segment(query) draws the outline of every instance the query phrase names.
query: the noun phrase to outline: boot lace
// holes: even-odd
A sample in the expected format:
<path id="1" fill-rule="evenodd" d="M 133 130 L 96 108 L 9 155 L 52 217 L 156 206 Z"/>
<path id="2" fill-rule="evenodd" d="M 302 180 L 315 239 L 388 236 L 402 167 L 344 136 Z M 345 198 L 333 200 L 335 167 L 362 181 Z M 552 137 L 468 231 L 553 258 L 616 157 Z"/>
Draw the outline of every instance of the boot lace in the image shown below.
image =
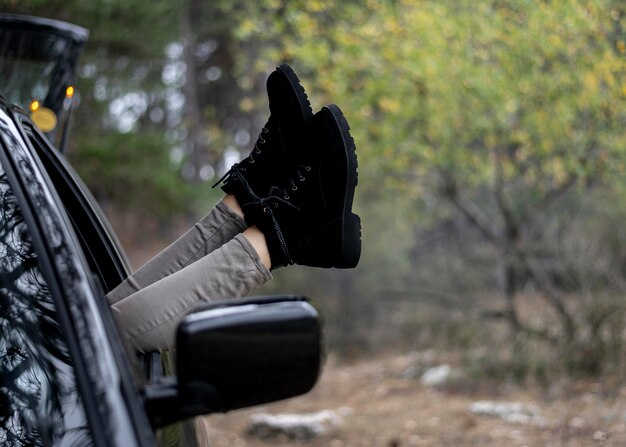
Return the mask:
<path id="1" fill-rule="evenodd" d="M 240 163 L 236 163 L 211 187 L 214 188 L 223 182 L 226 183 L 230 180 L 239 181 L 243 180 L 243 175 L 246 171 L 248 167 L 244 164 L 250 165 L 254 164 L 256 160 L 262 158 L 264 147 L 267 141 L 264 136 L 265 136 L 269 133 L 269 129 L 267 127 L 263 127 L 258 137 L 250 154 Z"/>
<path id="2" fill-rule="evenodd" d="M 289 192 L 294 192 L 298 190 L 300 184 L 306 181 L 306 174 L 311 171 L 311 166 L 299 165 L 296 169 L 291 177 L 286 183 L 285 187 L 281 188 L 274 186 L 270 187 L 267 197 L 261 197 L 255 194 L 243 177 L 242 179 L 244 185 L 255 200 L 242 206 L 243 214 L 259 209 L 270 217 L 273 229 L 275 232 L 286 264 L 290 265 L 295 263 L 289 252 L 285 236 L 276 218 L 274 211 L 280 204 L 300 212 L 300 208 L 290 202 Z"/>

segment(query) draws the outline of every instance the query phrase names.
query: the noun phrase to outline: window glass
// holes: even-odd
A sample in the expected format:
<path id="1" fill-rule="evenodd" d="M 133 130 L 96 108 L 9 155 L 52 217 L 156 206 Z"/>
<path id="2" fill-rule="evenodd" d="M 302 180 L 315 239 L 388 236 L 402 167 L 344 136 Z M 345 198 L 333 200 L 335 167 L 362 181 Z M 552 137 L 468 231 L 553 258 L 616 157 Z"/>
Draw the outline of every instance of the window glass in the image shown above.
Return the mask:
<path id="1" fill-rule="evenodd" d="M 77 390 L 74 369 L 66 340 L 59 322 L 56 306 L 41 271 L 28 228 L 23 219 L 18 202 L 12 192 L 5 173 L 0 165 L 0 445 L 7 446 L 71 445 L 90 446 L 92 441 L 80 396 Z"/>

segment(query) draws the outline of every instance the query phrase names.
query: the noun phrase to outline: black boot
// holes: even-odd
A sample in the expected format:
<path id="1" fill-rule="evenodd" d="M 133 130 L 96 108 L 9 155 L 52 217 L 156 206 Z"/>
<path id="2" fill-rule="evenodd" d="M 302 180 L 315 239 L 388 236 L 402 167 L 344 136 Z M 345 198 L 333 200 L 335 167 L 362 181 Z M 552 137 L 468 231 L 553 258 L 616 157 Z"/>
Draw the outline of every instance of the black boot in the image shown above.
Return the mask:
<path id="1" fill-rule="evenodd" d="M 288 181 L 271 187 L 268 195 L 243 207 L 245 218 L 249 225 L 255 225 L 264 233 L 269 250 L 273 269 L 293 263 L 318 267 L 354 268 L 358 263 L 361 250 L 361 226 L 359 216 L 351 212 L 354 194 L 358 179 L 356 154 L 354 141 L 349 132 L 349 126 L 341 110 L 335 105 L 328 105 L 316 113 L 309 127 L 309 143 L 300 154 L 299 164 Z"/>
<path id="2" fill-rule="evenodd" d="M 306 93 L 294 71 L 288 65 L 283 63 L 268 77 L 267 86 L 269 105 L 271 115 L 247 158 L 236 164 L 214 185 L 224 182 L 222 188 L 224 192 L 234 194 L 241 206 L 267 195 L 271 185 L 285 180 L 295 166 L 293 150 L 303 146 L 302 137 L 305 131 L 305 127 L 314 116 Z"/>

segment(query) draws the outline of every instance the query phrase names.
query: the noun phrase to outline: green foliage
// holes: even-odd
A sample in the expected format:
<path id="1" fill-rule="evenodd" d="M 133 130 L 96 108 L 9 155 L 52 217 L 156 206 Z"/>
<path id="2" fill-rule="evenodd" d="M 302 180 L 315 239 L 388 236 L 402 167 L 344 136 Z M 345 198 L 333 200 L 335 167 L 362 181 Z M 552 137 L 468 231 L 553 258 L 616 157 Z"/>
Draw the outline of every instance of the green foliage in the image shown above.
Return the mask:
<path id="1" fill-rule="evenodd" d="M 40 16 L 69 22 L 90 29 L 87 60 L 93 52 L 102 56 L 104 52 L 114 55 L 132 58 L 134 62 L 149 59 L 161 59 L 165 45 L 178 37 L 179 19 L 182 2 L 175 2 L 167 0 L 154 0 L 149 2 L 137 0 L 1 0 L 2 12 Z"/>
<path id="2" fill-rule="evenodd" d="M 95 197 L 102 203 L 108 204 L 114 203 L 118 211 L 133 211 L 151 214 L 156 217 L 162 218 L 186 212 L 193 208 L 194 201 L 201 196 L 201 190 L 196 186 L 184 181 L 178 174 L 170 160 L 168 146 L 161 135 L 155 132 L 127 133 L 108 132 L 97 136 L 91 135 L 80 138 L 76 143 L 80 150 L 73 151 L 68 154 L 71 162 L 80 168 L 81 176 L 88 182 Z"/>
<path id="3" fill-rule="evenodd" d="M 537 195 L 570 177 L 597 177 L 610 163 L 623 161 L 624 143 L 620 137 L 625 120 L 626 91 L 623 81 L 626 68 L 624 37 L 615 33 L 624 22 L 618 3 L 586 1 L 537 2 L 519 1 L 496 2 L 384 1 L 348 2 L 266 2 L 274 14 L 257 15 L 246 13 L 247 19 L 242 22 L 240 36 L 245 39 L 263 38 L 273 26 L 276 32 L 289 31 L 277 47 L 268 49 L 269 57 L 295 59 L 323 101 L 336 101 L 347 110 L 359 147 L 359 155 L 369 171 L 395 175 L 384 178 L 392 186 L 419 187 L 418 182 L 410 183 L 406 180 L 427 180 L 433 171 L 449 173 L 459 185 L 474 186 L 492 182 L 497 168 L 501 169 L 506 181 L 520 181 Z"/>
<path id="4" fill-rule="evenodd" d="M 371 299 L 389 298 L 389 287 L 402 291 L 416 286 L 414 299 L 423 301 L 425 284 L 445 290 L 452 280 L 441 267 L 430 279 L 410 271 L 419 268 L 408 246 L 419 247 L 421 234 L 464 217 L 468 224 L 463 245 L 470 245 L 465 262 L 466 275 L 481 275 L 479 268 L 489 268 L 492 285 L 504 266 L 512 280 L 505 286 L 511 321 L 517 326 L 514 302 L 518 288 L 530 283 L 528 269 L 538 267 L 546 289 L 555 287 L 552 278 L 543 279 L 570 262 L 563 247 L 574 241 L 552 236 L 550 224 L 559 229 L 567 224 L 557 214 L 578 207 L 585 189 L 602 183 L 604 190 L 623 191 L 626 112 L 626 8 L 622 2 L 608 0 L 531 2 L 524 0 L 492 1 L 352 1 L 263 1 L 242 11 L 237 37 L 243 42 L 263 42 L 258 60 L 241 59 L 242 71 L 263 67 L 254 61 L 287 60 L 295 66 L 316 105 L 335 101 L 345 111 L 358 147 L 361 180 L 357 199 L 359 211 L 365 215 L 379 211 L 384 218 L 364 220 L 364 255 L 357 279 L 374 285 L 363 293 Z M 576 327 L 577 336 L 589 330 L 590 324 L 569 314 L 566 296 L 559 291 L 546 293 L 548 305 L 560 312 L 564 332 Z M 386 206 L 393 194 L 404 194 L 402 206 L 412 208 L 415 214 Z M 457 281 L 457 293 L 474 294 L 478 291 L 462 287 L 470 281 Z M 384 243 L 386 230 L 407 245 Z M 445 265 L 430 251 L 431 266 Z M 474 235 L 490 243 L 491 250 L 484 250 Z M 595 280 L 608 274 L 594 271 Z M 582 293 L 574 298 L 585 303 Z M 405 271 L 403 279 L 394 274 Z M 577 186 L 576 194 L 566 195 Z"/>
<path id="5" fill-rule="evenodd" d="M 171 138 L 166 138 L 166 128 L 147 119 L 146 115 L 154 107 L 163 108 L 165 86 L 160 78 L 165 62 L 164 47 L 179 37 L 180 3 L 164 0 L 147 2 L 135 0 L 92 0 L 86 1 L 64 0 L 31 0 L 21 1 L 3 0 L 3 12 L 40 16 L 69 22 L 88 28 L 91 34 L 81 57 L 81 67 L 76 97 L 78 101 L 70 134 L 68 155 L 76 168 L 98 199 L 122 212 L 136 211 L 162 219 L 190 210 L 199 192 L 182 180 L 179 172 L 180 166 L 170 161 Z M 127 106 L 146 110 L 139 113 L 138 125 L 121 134 L 112 120 L 111 103 L 129 94 L 137 96 Z"/>

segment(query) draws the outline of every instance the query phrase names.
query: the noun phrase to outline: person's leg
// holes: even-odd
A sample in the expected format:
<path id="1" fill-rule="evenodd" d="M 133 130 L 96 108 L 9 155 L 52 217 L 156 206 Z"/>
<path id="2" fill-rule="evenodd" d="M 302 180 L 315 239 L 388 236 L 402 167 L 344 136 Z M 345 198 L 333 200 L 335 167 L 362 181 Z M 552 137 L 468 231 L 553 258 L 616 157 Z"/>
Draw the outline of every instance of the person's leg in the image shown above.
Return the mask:
<path id="1" fill-rule="evenodd" d="M 216 299 L 244 297 L 272 277 L 268 268 L 277 268 L 295 263 L 319 267 L 354 268 L 358 263 L 361 251 L 360 218 L 351 211 L 357 179 L 357 163 L 354 142 L 349 132 L 349 126 L 338 106 L 328 105 L 316 114 L 312 127 L 315 132 L 314 146 L 303 149 L 304 165 L 297 167 L 289 180 L 278 186 L 270 186 L 267 196 L 251 196 L 252 201 L 242 205 L 245 221 L 251 226 L 244 233 L 193 263 L 113 304 L 112 311 L 124 339 L 139 351 L 163 350 L 173 347 L 176 328 L 185 315 L 198 305 Z"/>
<path id="2" fill-rule="evenodd" d="M 180 237 L 125 280 L 107 295 L 107 300 L 110 305 L 197 261 L 223 245 L 248 227 L 243 218 L 243 214 L 234 196 L 228 194 L 224 199 L 196 224 Z"/>
<path id="3" fill-rule="evenodd" d="M 173 348 L 176 328 L 185 315 L 198 305 L 219 299 L 247 296 L 259 286 L 271 279 L 269 256 L 263 234 L 255 227 L 251 227 L 221 247 L 191 264 L 118 301 L 111 306 L 113 316 L 123 339 L 140 352 L 159 351 Z"/>
<path id="4" fill-rule="evenodd" d="M 312 110 L 306 94 L 295 72 L 286 64 L 281 64 L 268 77 L 267 86 L 270 114 L 270 118 L 261 132 L 250 154 L 240 163 L 236 163 L 218 183 L 224 183 L 222 190 L 227 194 L 224 200 L 200 222 L 130 277 L 109 293 L 107 297 L 109 304 L 113 304 L 124 298 L 196 261 L 214 250 L 248 227 L 243 219 L 243 214 L 238 203 L 245 203 L 252 199 L 256 200 L 267 195 L 269 188 L 291 172 L 294 159 L 294 152 L 300 146 L 305 127 L 312 118 Z"/>
<path id="5" fill-rule="evenodd" d="M 357 182 L 357 163 L 354 142 L 349 132 L 349 126 L 338 106 L 330 105 L 320 110 L 306 127 L 299 141 L 284 145 L 290 133 L 287 119 L 271 118 L 249 157 L 240 164 L 235 164 L 221 180 L 225 183 L 222 188 L 237 205 L 230 211 L 240 218 L 242 211 L 249 228 L 226 244 L 186 266 L 120 300 L 113 300 L 112 310 L 124 339 L 141 351 L 161 350 L 173 347 L 175 330 L 181 319 L 198 304 L 215 299 L 240 297 L 248 294 L 272 277 L 267 267 L 277 268 L 295 263 L 318 267 L 353 268 L 358 264 L 361 250 L 360 218 L 351 212 L 354 193 Z M 286 89 L 293 94 L 293 87 Z"/>

